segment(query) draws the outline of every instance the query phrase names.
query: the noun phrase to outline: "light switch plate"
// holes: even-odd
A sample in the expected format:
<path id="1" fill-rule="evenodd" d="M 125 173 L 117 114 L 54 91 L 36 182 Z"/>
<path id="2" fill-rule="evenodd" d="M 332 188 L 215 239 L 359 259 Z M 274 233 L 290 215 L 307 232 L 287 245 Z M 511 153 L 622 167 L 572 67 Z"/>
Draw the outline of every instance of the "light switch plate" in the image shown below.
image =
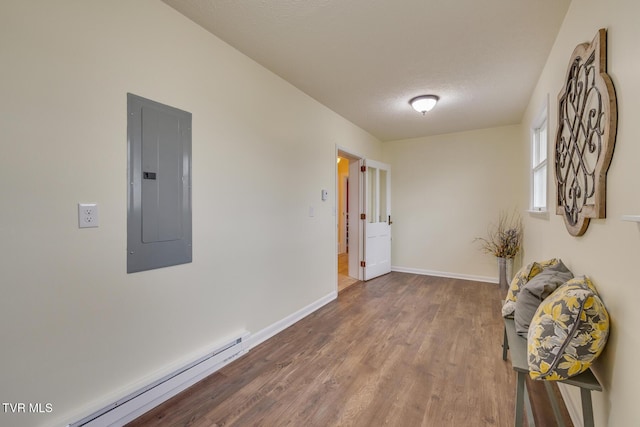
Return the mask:
<path id="1" fill-rule="evenodd" d="M 91 228 L 99 226 L 99 221 L 98 208 L 97 203 L 78 203 L 78 220 L 79 228 Z"/>

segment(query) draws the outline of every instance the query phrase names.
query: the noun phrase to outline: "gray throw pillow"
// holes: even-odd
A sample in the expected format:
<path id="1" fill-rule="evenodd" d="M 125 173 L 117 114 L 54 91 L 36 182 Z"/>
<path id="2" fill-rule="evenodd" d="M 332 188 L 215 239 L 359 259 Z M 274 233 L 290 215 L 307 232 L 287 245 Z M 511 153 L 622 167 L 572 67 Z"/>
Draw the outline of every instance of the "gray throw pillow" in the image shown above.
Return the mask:
<path id="1" fill-rule="evenodd" d="M 558 263 L 546 268 L 527 282 L 518 295 L 514 312 L 514 320 L 516 331 L 518 334 L 526 338 L 531 321 L 538 307 L 544 299 L 552 293 L 560 286 L 574 277 L 571 271 L 570 272 L 560 259 Z"/>

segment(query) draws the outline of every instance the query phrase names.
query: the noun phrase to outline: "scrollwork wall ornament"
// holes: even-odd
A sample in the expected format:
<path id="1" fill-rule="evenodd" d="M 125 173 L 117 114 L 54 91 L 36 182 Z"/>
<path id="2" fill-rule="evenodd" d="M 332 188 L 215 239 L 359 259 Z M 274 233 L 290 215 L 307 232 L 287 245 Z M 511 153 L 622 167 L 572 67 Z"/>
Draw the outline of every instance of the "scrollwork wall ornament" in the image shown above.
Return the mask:
<path id="1" fill-rule="evenodd" d="M 591 218 L 606 218 L 606 176 L 612 157 L 615 144 L 617 127 L 617 107 L 615 90 L 607 70 L 606 30 L 601 28 L 592 42 L 578 45 L 572 54 L 566 76 L 564 87 L 558 98 L 558 127 L 555 144 L 555 173 L 557 189 L 557 201 L 556 214 L 563 215 L 567 229 L 572 236 L 580 236 L 585 233 Z"/>

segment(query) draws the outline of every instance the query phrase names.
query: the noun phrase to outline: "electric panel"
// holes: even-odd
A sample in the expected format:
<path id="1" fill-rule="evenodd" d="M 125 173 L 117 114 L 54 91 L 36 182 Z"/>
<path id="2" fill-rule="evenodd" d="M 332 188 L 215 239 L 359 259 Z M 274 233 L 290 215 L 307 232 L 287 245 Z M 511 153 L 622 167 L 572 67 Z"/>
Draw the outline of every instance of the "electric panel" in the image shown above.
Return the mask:
<path id="1" fill-rule="evenodd" d="M 191 262 L 192 257 L 191 196 L 191 113 L 128 93 L 128 185 L 127 272 L 130 273 Z"/>

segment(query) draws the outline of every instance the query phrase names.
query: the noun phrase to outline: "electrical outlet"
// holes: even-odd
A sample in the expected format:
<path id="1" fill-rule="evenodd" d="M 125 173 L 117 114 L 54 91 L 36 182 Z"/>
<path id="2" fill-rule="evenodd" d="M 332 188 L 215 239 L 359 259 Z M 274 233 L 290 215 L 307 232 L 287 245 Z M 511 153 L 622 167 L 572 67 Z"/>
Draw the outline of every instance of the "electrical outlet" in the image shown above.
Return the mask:
<path id="1" fill-rule="evenodd" d="M 99 225 L 98 207 L 96 203 L 78 203 L 78 218 L 79 228 L 87 228 L 98 227 Z"/>

